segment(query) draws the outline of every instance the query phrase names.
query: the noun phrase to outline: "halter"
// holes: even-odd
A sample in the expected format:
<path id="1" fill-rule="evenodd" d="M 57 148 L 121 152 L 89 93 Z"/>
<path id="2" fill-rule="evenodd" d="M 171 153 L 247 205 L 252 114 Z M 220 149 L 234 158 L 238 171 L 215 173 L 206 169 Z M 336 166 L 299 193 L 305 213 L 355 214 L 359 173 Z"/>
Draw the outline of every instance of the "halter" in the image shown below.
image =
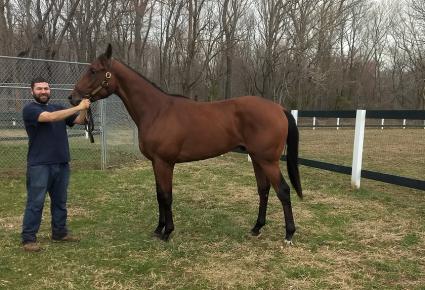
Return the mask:
<path id="1" fill-rule="evenodd" d="M 111 73 L 106 71 L 105 76 L 105 77 L 101 84 L 88 94 L 85 95 L 84 98 L 89 99 L 91 103 L 92 102 L 94 101 L 94 97 L 101 89 L 106 88 L 109 86 L 109 82 L 108 82 L 111 77 Z M 94 139 L 93 135 L 94 125 L 93 117 L 91 107 L 89 107 L 87 111 L 85 129 L 88 133 L 90 140 L 91 143 L 94 143 Z"/>

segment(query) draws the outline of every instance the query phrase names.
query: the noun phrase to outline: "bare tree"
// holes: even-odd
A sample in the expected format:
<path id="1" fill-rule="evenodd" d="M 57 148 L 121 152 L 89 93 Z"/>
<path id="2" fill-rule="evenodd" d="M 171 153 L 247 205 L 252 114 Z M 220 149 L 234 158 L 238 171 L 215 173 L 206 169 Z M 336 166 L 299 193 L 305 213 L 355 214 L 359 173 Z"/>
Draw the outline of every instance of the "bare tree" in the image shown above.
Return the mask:
<path id="1" fill-rule="evenodd" d="M 383 78 L 382 74 L 385 66 L 385 62 L 384 57 L 385 50 L 388 46 L 388 42 L 387 38 L 389 33 L 389 20 L 390 20 L 388 12 L 389 10 L 382 4 L 376 4 L 374 5 L 371 16 L 373 20 L 369 22 L 371 31 L 370 38 L 371 38 L 373 54 L 374 82 L 371 94 L 371 99 L 372 103 L 378 104 L 382 104 L 384 96 L 383 85 Z"/>
<path id="2" fill-rule="evenodd" d="M 76 58 L 78 61 L 87 62 L 93 60 L 97 53 L 97 47 L 98 43 L 107 33 L 105 29 L 106 20 L 105 20 L 107 9 L 112 5 L 109 0 L 105 1 L 97 0 L 81 0 L 75 16 L 69 26 L 70 42 L 70 47 L 76 52 Z M 70 0 L 74 2 L 78 0 Z"/>
<path id="3" fill-rule="evenodd" d="M 0 50 L 2 55 L 8 55 L 12 54 L 13 32 L 12 25 L 12 14 L 10 2 L 9 0 L 0 0 Z"/>
<path id="4" fill-rule="evenodd" d="M 44 56 L 43 49 L 43 42 L 46 37 L 46 33 L 45 28 L 54 5 L 54 1 L 47 1 L 41 4 L 41 0 L 36 0 L 34 10 L 35 14 L 31 13 L 32 8 L 32 0 L 26 0 L 27 20 L 27 36 L 29 40 L 28 46 L 29 45 L 28 51 L 30 56 L 36 58 L 40 58 Z M 46 7 L 42 7 L 42 4 L 46 4 Z M 33 24 L 32 16 L 35 16 Z"/>
<path id="5" fill-rule="evenodd" d="M 414 39 L 414 46 L 416 46 L 416 55 L 414 63 L 417 71 L 415 78 L 416 87 L 417 93 L 417 103 L 416 105 L 418 108 L 425 109 L 425 2 L 417 0 L 412 0 L 411 5 L 411 9 L 412 11 L 410 15 L 411 19 L 409 27 L 412 32 L 412 35 Z"/>
<path id="6" fill-rule="evenodd" d="M 261 95 L 267 98 L 273 98 L 275 86 L 276 72 L 276 68 L 281 62 L 281 56 L 288 47 L 290 40 L 285 38 L 289 23 L 289 13 L 292 3 L 291 1 L 279 0 L 271 0 L 259 1 L 256 2 L 258 8 L 259 22 L 259 33 L 260 37 L 257 40 L 256 46 L 258 56 L 256 56 L 259 62 L 256 70 L 260 72 L 261 76 L 255 78 L 256 86 Z"/>
<path id="7" fill-rule="evenodd" d="M 235 47 L 241 39 L 238 39 L 238 25 L 242 16 L 246 11 L 248 4 L 248 2 L 244 0 L 220 0 L 221 13 L 221 21 L 222 31 L 224 32 L 223 51 L 225 67 L 224 94 L 224 99 L 232 97 L 232 90 L 233 68 L 233 60 L 235 56 Z"/>
<path id="8" fill-rule="evenodd" d="M 135 69 L 140 70 L 142 66 L 142 59 L 143 55 L 150 31 L 152 27 L 152 23 L 155 1 L 143 0 L 133 0 L 133 4 L 135 8 L 136 13 L 134 23 L 134 39 L 135 61 Z M 145 30 L 143 33 L 143 27 Z"/>
<path id="9" fill-rule="evenodd" d="M 194 64 L 195 58 L 200 48 L 199 44 L 201 35 L 206 26 L 206 19 L 202 17 L 203 12 L 205 7 L 206 0 L 187 0 L 187 28 L 187 36 L 183 38 L 186 39 L 185 47 L 184 51 L 182 55 L 182 66 L 181 70 L 183 78 L 182 81 L 182 91 L 184 95 L 191 97 L 192 93 L 192 88 L 199 79 L 199 74 L 195 77 L 193 72 L 194 68 Z M 180 40 L 184 40 L 181 37 Z"/>
<path id="10" fill-rule="evenodd" d="M 161 87 L 168 89 L 168 84 L 167 80 L 170 78 L 171 68 L 171 53 L 172 47 L 175 42 L 175 38 L 178 27 L 181 25 L 181 16 L 182 10 L 184 6 L 184 1 L 170 0 L 168 1 L 160 2 L 159 7 L 159 22 L 160 22 L 158 42 L 159 42 L 159 82 Z"/>
<path id="11" fill-rule="evenodd" d="M 76 12 L 80 2 L 80 0 L 75 0 L 75 2 L 71 3 L 69 10 L 66 15 L 61 15 L 64 8 L 65 1 L 61 0 L 59 3 L 55 1 L 54 7 L 56 12 L 53 16 L 53 20 L 51 25 L 52 27 L 52 32 L 49 38 L 46 56 L 48 58 L 54 59 L 60 49 L 66 33 L 70 26 L 73 18 Z M 61 26 L 60 30 L 58 34 L 55 33 L 59 25 L 58 20 L 62 19 L 64 23 Z"/>
<path id="12" fill-rule="evenodd" d="M 415 97 L 410 99 L 407 94 L 402 100 L 402 104 L 405 106 L 424 109 L 425 104 L 424 96 L 425 82 L 425 43 L 424 39 L 425 35 L 424 31 L 425 23 L 423 16 L 422 4 L 419 1 L 411 0 L 408 6 L 402 7 L 399 12 L 397 20 L 399 25 L 394 25 L 394 29 L 392 32 L 397 48 L 401 50 L 406 57 L 406 69 L 403 73 L 404 82 L 410 83 L 411 93 Z"/>

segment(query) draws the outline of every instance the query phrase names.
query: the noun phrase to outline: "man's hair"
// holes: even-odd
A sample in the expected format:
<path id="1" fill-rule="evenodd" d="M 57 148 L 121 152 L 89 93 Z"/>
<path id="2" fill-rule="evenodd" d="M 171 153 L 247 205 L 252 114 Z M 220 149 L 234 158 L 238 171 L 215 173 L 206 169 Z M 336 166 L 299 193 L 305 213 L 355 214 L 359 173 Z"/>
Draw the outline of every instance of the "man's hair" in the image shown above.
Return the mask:
<path id="1" fill-rule="evenodd" d="M 35 89 L 34 88 L 35 83 L 40 83 L 44 82 L 48 83 L 48 81 L 44 78 L 40 76 L 37 77 L 33 79 L 32 78 L 31 85 L 31 89 Z"/>

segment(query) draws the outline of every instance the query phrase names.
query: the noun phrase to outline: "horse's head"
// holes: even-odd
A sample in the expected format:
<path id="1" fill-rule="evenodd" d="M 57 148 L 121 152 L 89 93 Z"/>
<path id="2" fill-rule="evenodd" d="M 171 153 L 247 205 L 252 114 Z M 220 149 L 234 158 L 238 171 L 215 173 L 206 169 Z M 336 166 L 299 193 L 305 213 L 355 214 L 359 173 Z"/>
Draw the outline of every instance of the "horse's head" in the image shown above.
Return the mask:
<path id="1" fill-rule="evenodd" d="M 112 60 L 111 58 L 112 54 L 112 46 L 109 44 L 105 53 L 98 57 L 94 62 L 90 64 L 87 70 L 77 82 L 71 94 L 68 98 L 72 105 L 78 105 L 83 98 L 89 98 L 93 102 L 107 97 L 115 91 L 116 87 L 116 80 L 111 72 Z"/>

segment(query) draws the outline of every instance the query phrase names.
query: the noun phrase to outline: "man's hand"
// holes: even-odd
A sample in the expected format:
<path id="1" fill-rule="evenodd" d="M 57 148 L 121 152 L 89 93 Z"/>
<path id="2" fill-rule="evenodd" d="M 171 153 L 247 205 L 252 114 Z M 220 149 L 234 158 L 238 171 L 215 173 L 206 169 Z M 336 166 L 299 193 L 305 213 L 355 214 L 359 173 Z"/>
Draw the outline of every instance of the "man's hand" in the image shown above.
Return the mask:
<path id="1" fill-rule="evenodd" d="M 74 121 L 75 124 L 82 124 L 82 125 L 86 123 L 87 110 L 89 109 L 91 103 L 89 99 L 82 99 L 80 103 L 75 108 L 79 110 L 80 112 L 76 119 Z"/>
<path id="2" fill-rule="evenodd" d="M 77 107 L 79 111 L 83 110 L 87 110 L 90 106 L 91 103 L 89 99 L 82 99 L 80 103 Z"/>

